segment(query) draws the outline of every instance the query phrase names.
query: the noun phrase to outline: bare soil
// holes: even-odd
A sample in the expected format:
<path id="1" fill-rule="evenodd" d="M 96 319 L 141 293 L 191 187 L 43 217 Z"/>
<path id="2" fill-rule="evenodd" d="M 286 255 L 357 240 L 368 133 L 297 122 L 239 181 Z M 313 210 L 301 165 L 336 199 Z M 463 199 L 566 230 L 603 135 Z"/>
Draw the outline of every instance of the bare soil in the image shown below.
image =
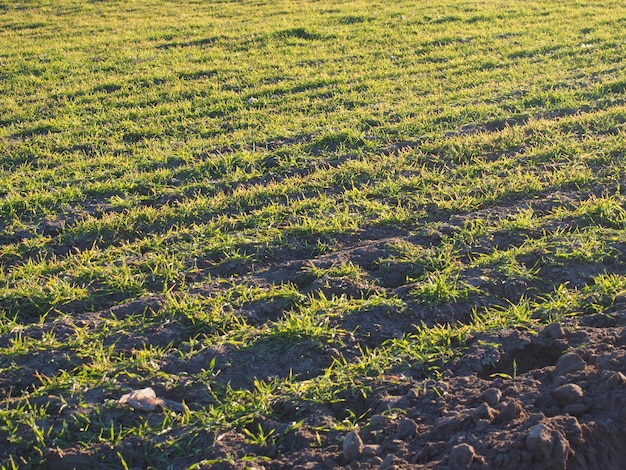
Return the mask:
<path id="1" fill-rule="evenodd" d="M 311 428 L 341 414 L 342 406 L 313 406 L 305 410 L 277 404 L 278 419 L 259 421 L 264 428 L 283 432 L 292 421 L 306 416 L 309 425 L 287 434 L 276 449 L 248 444 L 243 433 L 233 430 L 218 436 L 206 434 L 207 444 L 217 438 L 217 443 L 206 447 L 203 458 L 216 460 L 258 455 L 272 458 L 244 463 L 215 463 L 206 468 L 225 469 L 266 468 L 322 469 L 495 468 L 559 469 L 621 468 L 626 459 L 623 430 L 626 425 L 626 310 L 619 308 L 614 314 L 579 317 L 535 329 L 509 329 L 491 335 L 482 334 L 471 337 L 464 355 L 450 363 L 438 379 L 414 380 L 408 373 L 397 377 L 395 386 L 390 387 L 388 381 L 368 399 L 351 398 L 350 407 L 372 413 L 368 425 L 351 432 L 331 432 L 318 439 Z M 85 468 L 119 452 L 135 456 L 134 463 L 141 464 L 143 450 L 140 442 L 126 438 L 119 448 L 81 449 L 49 449 L 48 462 L 51 468 Z M 188 462 L 173 462 L 174 468 L 185 468 Z M 302 355 L 308 355 L 303 345 Z"/>
<path id="2" fill-rule="evenodd" d="M 374 468 L 378 469 L 429 468 L 562 468 L 575 469 L 598 468 L 621 468 L 626 459 L 623 430 L 626 422 L 626 377 L 625 340 L 626 312 L 620 311 L 610 315 L 591 316 L 552 324 L 536 330 L 516 329 L 506 330 L 493 335 L 478 335 L 470 339 L 467 353 L 447 367 L 442 378 L 437 380 L 415 381 L 405 377 L 399 380 L 397 388 L 382 390 L 362 407 L 373 409 L 373 415 L 368 426 L 357 431 L 363 445 L 350 448 L 345 442 L 347 435 L 336 435 L 336 442 L 311 450 L 312 436 L 302 436 L 296 448 L 270 464 L 267 468 Z M 229 445 L 234 450 L 235 436 L 230 436 Z"/>
<path id="3" fill-rule="evenodd" d="M 433 379 L 419 365 L 373 381 L 372 392 L 366 396 L 348 393 L 327 404 L 273 402 L 271 418 L 259 418 L 248 430 L 264 429 L 282 437 L 275 446 L 252 444 L 243 431 L 236 428 L 217 435 L 208 431 L 196 437 L 198 453 L 170 462 L 170 468 L 186 468 L 197 461 L 213 462 L 200 468 L 231 469 L 293 469 L 515 468 L 620 469 L 626 461 L 625 430 L 626 422 L 626 297 L 618 296 L 607 314 L 573 316 L 556 323 L 478 334 L 468 338 L 461 356 L 444 365 Z M 466 219 L 454 216 L 430 231 L 408 234 L 398 230 L 374 229 L 336 240 L 336 249 L 327 255 L 309 256 L 306 251 L 274 252 L 262 265 L 226 264 L 210 268 L 217 282 L 197 285 L 191 293 L 203 296 L 219 290 L 221 281 L 232 279 L 262 286 L 293 282 L 303 294 L 365 298 L 374 290 L 406 300 L 409 309 L 401 315 L 377 307 L 339 318 L 336 327 L 356 333 L 345 338 L 341 351 L 304 340 L 286 350 L 258 341 L 244 348 L 231 345 L 208 347 L 188 361 L 175 354 L 163 357 L 160 366 L 163 373 L 194 377 L 212 361 L 221 372 L 216 380 L 235 389 L 250 389 L 255 379 L 270 380 L 292 374 L 302 380 L 322 374 L 336 358 L 353 361 L 364 348 L 374 348 L 423 324 L 468 323 L 474 307 L 518 302 L 521 296 L 548 290 L 566 280 L 574 287 L 582 287 L 608 266 L 573 262 L 559 267 L 540 266 L 541 287 L 506 278 L 496 272 L 462 271 L 462 281 L 479 286 L 481 293 L 463 302 L 428 306 L 411 301 L 408 281 L 418 266 L 397 261 L 395 247 L 407 240 L 415 246 L 432 247 L 464 226 Z M 102 444 L 48 449 L 45 456 L 49 468 L 106 468 L 121 455 L 136 468 L 147 468 L 145 441 L 129 435 L 117 445 Z M 67 350 L 39 356 L 21 356 L 0 378 L 0 395 L 7 400 L 38 384 L 41 379 L 88 361 Z M 90 325 L 95 328 L 107 318 L 121 319 L 141 311 L 158 313 L 165 300 L 158 294 L 96 312 L 82 313 L 23 327 L 23 337 L 41 338 L 46 331 L 53 331 L 59 340 L 70 339 L 79 326 Z M 173 341 L 183 341 L 189 333 L 178 323 L 129 332 L 111 332 L 106 343 L 127 354 L 149 345 L 165 347 Z M 288 299 L 272 299 L 244 304 L 237 313 L 252 326 L 276 321 L 289 308 Z M 157 396 L 198 408 L 210 404 L 202 385 L 181 381 L 173 386 L 154 386 Z M 121 390 L 88 390 L 80 394 L 81 402 L 100 406 L 131 390 L 147 386 L 138 377 L 119 375 Z M 321 269 L 353 262 L 368 274 L 362 281 L 341 277 L 315 277 L 306 268 L 312 264 Z M 80 398 L 65 400 L 50 396 L 41 398 L 56 425 L 74 415 Z M 136 413 L 156 424 L 164 418 L 159 409 L 150 412 L 111 409 L 101 418 L 121 425 L 137 423 Z M 477 242 L 476 250 L 515 245 L 533 233 L 496 235 Z M 315 432 L 354 416 L 362 416 L 353 430 Z M 533 203 L 537 213 L 549 210 L 554 200 L 563 201 L 563 193 Z M 501 217 L 520 208 L 513 206 L 473 215 L 478 218 Z M 307 424 L 293 431 L 288 427 L 301 419 Z M 609 267 L 616 272 L 623 268 L 623 262 Z M 536 266 L 539 257 L 527 261 Z M 4 446 L 8 438 L 0 432 Z M 386 266 L 384 259 L 396 259 Z"/>

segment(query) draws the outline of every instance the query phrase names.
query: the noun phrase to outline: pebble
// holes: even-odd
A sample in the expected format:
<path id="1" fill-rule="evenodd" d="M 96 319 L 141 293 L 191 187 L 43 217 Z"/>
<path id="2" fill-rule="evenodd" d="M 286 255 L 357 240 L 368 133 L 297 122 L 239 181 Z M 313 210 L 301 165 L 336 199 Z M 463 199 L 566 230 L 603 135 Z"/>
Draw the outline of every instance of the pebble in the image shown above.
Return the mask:
<path id="1" fill-rule="evenodd" d="M 363 453 L 364 447 L 362 440 L 357 431 L 351 431 L 345 436 L 343 443 L 343 452 L 344 456 L 348 462 L 358 459 Z"/>
<path id="2" fill-rule="evenodd" d="M 585 368 L 585 363 L 581 356 L 574 352 L 570 352 L 565 354 L 560 357 L 556 365 L 555 373 L 557 376 L 564 375 L 581 371 Z"/>
<path id="3" fill-rule="evenodd" d="M 579 385 L 575 384 L 566 384 L 558 387 L 550 391 L 551 396 L 562 406 L 570 405 L 579 401 L 583 398 L 583 390 Z"/>
<path id="4" fill-rule="evenodd" d="M 526 447 L 533 455 L 538 460 L 548 460 L 551 456 L 553 445 L 553 440 L 552 433 L 548 427 L 545 424 L 541 423 L 532 427 L 529 432 L 526 439 Z"/>
<path id="5" fill-rule="evenodd" d="M 403 440 L 412 438 L 416 434 L 417 430 L 417 424 L 412 420 L 408 418 L 403 418 L 400 422 L 397 429 L 396 437 Z"/>
<path id="6" fill-rule="evenodd" d="M 118 400 L 118 404 L 126 404 L 138 411 L 154 411 L 158 407 L 164 405 L 164 400 L 157 397 L 155 391 L 149 387 L 138 390 L 134 390 L 130 393 L 124 395 Z"/>
<path id="7" fill-rule="evenodd" d="M 499 389 L 495 388 L 488 388 L 483 392 L 482 397 L 490 406 L 494 406 L 499 403 L 502 397 L 502 393 Z"/>
<path id="8" fill-rule="evenodd" d="M 455 446 L 450 450 L 449 457 L 449 461 L 448 461 L 450 468 L 455 469 L 460 469 L 469 467 L 476 456 L 475 449 L 470 445 L 466 443 L 462 443 Z"/>

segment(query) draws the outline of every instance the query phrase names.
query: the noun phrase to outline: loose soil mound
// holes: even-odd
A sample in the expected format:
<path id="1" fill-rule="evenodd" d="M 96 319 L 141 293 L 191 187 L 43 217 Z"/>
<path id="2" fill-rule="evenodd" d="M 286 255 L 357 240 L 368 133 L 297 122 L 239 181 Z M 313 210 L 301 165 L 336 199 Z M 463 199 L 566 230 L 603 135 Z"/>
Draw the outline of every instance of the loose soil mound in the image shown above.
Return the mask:
<path id="1" fill-rule="evenodd" d="M 373 412 L 368 426 L 343 435 L 335 433 L 334 441 L 320 447 L 311 433 L 301 432 L 282 445 L 292 447 L 280 449 L 281 457 L 265 464 L 257 462 L 256 468 L 328 469 L 333 468 L 367 469 L 438 468 L 562 468 L 575 469 L 598 468 L 619 468 L 626 459 L 623 430 L 626 423 L 626 312 L 609 315 L 588 316 L 551 324 L 539 330 L 509 329 L 490 336 L 482 334 L 471 338 L 466 353 L 450 365 L 439 380 L 414 381 L 407 377 L 398 377 L 396 389 L 387 388 L 360 406 Z M 233 432 L 223 436 L 212 452 L 215 458 L 231 455 L 252 455 L 256 449 L 246 445 L 242 434 Z M 244 464 L 224 464 L 215 468 L 245 468 Z M 278 428 L 286 424 L 274 423 Z"/>

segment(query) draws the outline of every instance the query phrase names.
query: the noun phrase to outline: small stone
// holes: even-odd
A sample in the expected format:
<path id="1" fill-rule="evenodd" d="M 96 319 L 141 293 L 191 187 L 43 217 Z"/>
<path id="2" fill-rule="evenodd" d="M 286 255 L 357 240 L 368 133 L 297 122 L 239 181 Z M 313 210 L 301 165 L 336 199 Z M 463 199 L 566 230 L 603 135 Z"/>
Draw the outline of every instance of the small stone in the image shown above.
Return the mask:
<path id="1" fill-rule="evenodd" d="M 551 396 L 562 406 L 570 405 L 579 401 L 583 398 L 583 390 L 579 385 L 575 384 L 566 384 L 558 387 L 554 389 L 550 392 Z"/>
<path id="2" fill-rule="evenodd" d="M 344 456 L 348 462 L 358 459 L 363 453 L 364 447 L 362 440 L 357 431 L 351 431 L 345 436 L 343 443 L 343 452 Z"/>
<path id="3" fill-rule="evenodd" d="M 544 328 L 543 332 L 546 337 L 553 339 L 561 339 L 564 335 L 564 331 L 560 323 L 555 322 L 548 325 Z"/>
<path id="4" fill-rule="evenodd" d="M 529 432 L 526 439 L 526 447 L 533 455 L 538 460 L 548 460 L 551 456 L 553 445 L 553 439 L 552 434 L 545 424 L 541 423 L 532 427 Z"/>
<path id="5" fill-rule="evenodd" d="M 403 418 L 400 422 L 398 426 L 396 437 L 403 440 L 409 439 L 413 437 L 417 431 L 417 424 L 412 420 L 408 418 Z"/>
<path id="6" fill-rule="evenodd" d="M 474 419 L 479 420 L 486 420 L 490 421 L 494 419 L 496 413 L 494 409 L 490 407 L 487 403 L 483 403 L 475 409 L 473 415 Z"/>
<path id="7" fill-rule="evenodd" d="M 564 375 L 581 371 L 585 368 L 585 363 L 581 356 L 574 352 L 570 352 L 565 354 L 560 357 L 556 365 L 555 373 L 557 376 Z"/>
<path id="8" fill-rule="evenodd" d="M 123 395 L 118 401 L 118 404 L 127 405 L 138 411 L 154 411 L 157 407 L 162 406 L 164 401 L 156 396 L 156 394 L 152 388 L 148 387 L 140 390 L 135 390 L 128 394 Z"/>
<path id="9" fill-rule="evenodd" d="M 483 392 L 482 397 L 487 403 L 488 405 L 493 406 L 500 402 L 502 396 L 502 392 L 496 388 L 488 388 Z"/>
<path id="10" fill-rule="evenodd" d="M 450 468 L 455 469 L 461 469 L 469 467 L 476 456 L 475 449 L 470 445 L 466 443 L 462 443 L 455 446 L 450 450 L 449 459 L 449 464 Z"/>

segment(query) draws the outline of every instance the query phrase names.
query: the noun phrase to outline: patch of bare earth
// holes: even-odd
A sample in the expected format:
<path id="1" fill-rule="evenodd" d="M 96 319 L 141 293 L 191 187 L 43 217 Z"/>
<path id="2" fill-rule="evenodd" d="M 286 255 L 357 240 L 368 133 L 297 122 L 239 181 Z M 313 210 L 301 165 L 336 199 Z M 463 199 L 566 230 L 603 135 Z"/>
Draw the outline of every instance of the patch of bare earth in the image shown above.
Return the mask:
<path id="1" fill-rule="evenodd" d="M 417 381 L 405 376 L 398 377 L 396 385 L 379 390 L 366 401 L 350 407 L 372 411 L 368 426 L 350 432 L 328 434 L 320 444 L 312 431 L 297 430 L 273 452 L 274 461 L 254 463 L 257 468 L 333 469 L 490 468 L 619 468 L 626 459 L 623 430 L 626 423 L 626 310 L 614 314 L 592 316 L 555 323 L 535 330 L 509 329 L 492 335 L 482 334 L 470 338 L 466 353 L 447 367 L 439 380 Z M 233 431 L 224 436 L 211 450 L 211 456 L 268 454 L 267 450 L 247 445 L 242 434 Z M 338 415 L 339 409 L 308 409 L 310 419 L 323 421 L 323 415 Z M 280 421 L 262 423 L 279 429 L 298 414 L 297 409 L 283 415 Z M 214 468 L 245 468 L 243 464 L 224 464 Z"/>
<path id="2" fill-rule="evenodd" d="M 556 324 L 478 334 L 468 339 L 461 356 L 441 368 L 437 377 L 425 379 L 423 364 L 371 380 L 371 394 L 344 392 L 330 403 L 279 401 L 272 403 L 271 411 L 247 426 L 252 433 L 260 428 L 281 438 L 269 445 L 253 444 L 242 428 L 216 433 L 204 429 L 195 436 L 194 455 L 176 457 L 170 467 L 180 469 L 204 460 L 206 468 L 310 469 L 497 468 L 621 468 L 626 459 L 623 432 L 626 420 L 626 304 L 619 295 L 610 314 L 573 317 Z M 409 244 L 418 250 L 434 249 L 461 230 L 470 218 L 457 216 L 410 235 L 399 229 L 372 229 L 338 239 L 334 251 L 317 256 L 276 249 L 257 265 L 215 265 L 205 268 L 218 281 L 241 282 L 263 289 L 291 282 L 303 296 L 332 298 L 365 299 L 375 295 L 400 298 L 408 306 L 401 312 L 378 306 L 329 318 L 330 325 L 346 333 L 338 345 L 303 339 L 274 344 L 263 338 L 246 345 L 208 344 L 192 357 L 165 353 L 159 365 L 162 372 L 177 379 L 171 383 L 147 384 L 135 370 L 118 374 L 114 388 L 80 391 L 76 398 L 41 397 L 54 424 L 79 419 L 78 400 L 93 408 L 118 400 L 122 392 L 153 385 L 157 396 L 188 404 L 195 412 L 214 403 L 206 385 L 193 379 L 214 365 L 219 374 L 210 379 L 217 386 L 251 390 L 256 380 L 267 381 L 292 375 L 299 380 L 319 377 L 337 360 L 355 361 L 363 349 L 375 349 L 389 340 L 415 330 L 415 325 L 456 324 L 470 322 L 473 308 L 519 302 L 521 296 L 534 296 L 566 281 L 576 288 L 588 285 L 596 274 L 607 271 L 605 264 L 572 262 L 557 266 L 541 264 L 540 256 L 531 252 L 526 263 L 540 268 L 538 280 L 511 279 L 489 267 L 463 267 L 458 279 L 480 289 L 464 301 L 430 305 L 410 295 L 425 268 L 419 262 L 402 258 L 398 247 Z M 50 468 L 104 468 L 121 455 L 136 468 L 147 465 L 150 449 L 145 439 L 128 435 L 115 446 L 105 443 L 48 448 L 44 457 Z M 165 303 L 162 295 L 151 295 L 96 312 L 84 313 L 23 326 L 22 335 L 39 340 L 51 330 L 59 341 L 69 341 L 79 327 L 97 328 L 107 319 L 158 315 Z M 0 396 L 9 399 L 40 385 L 41 377 L 53 376 L 60 370 L 71 370 L 88 361 L 70 348 L 53 354 L 17 355 L 0 379 Z M 197 334 L 178 321 L 165 324 L 148 322 L 143 329 L 108 332 L 103 345 L 128 356 L 147 347 L 179 344 Z M 290 300 L 278 297 L 246 302 L 235 312 L 248 327 L 257 328 L 277 323 L 292 307 Z M 101 419 L 122 426 L 167 424 L 162 410 L 142 411 L 105 407 Z M 474 253 L 519 245 L 536 234 L 528 233 L 493 233 L 475 241 Z M 361 277 L 317 275 L 312 271 L 347 265 L 358 266 Z M 472 214 L 477 219 L 502 218 L 527 206 L 523 203 Z M 194 285 L 189 294 L 208 297 L 220 291 L 221 282 Z M 562 194 L 533 203 L 536 214 L 547 213 L 564 198 Z M 623 270 L 623 258 L 610 267 L 614 273 Z M 348 419 L 355 430 L 337 430 Z M 8 444 L 10 436 L 0 429 L 0 441 Z M 184 427 L 167 435 L 183 438 Z M 293 430 L 292 424 L 301 421 L 305 424 Z"/>

